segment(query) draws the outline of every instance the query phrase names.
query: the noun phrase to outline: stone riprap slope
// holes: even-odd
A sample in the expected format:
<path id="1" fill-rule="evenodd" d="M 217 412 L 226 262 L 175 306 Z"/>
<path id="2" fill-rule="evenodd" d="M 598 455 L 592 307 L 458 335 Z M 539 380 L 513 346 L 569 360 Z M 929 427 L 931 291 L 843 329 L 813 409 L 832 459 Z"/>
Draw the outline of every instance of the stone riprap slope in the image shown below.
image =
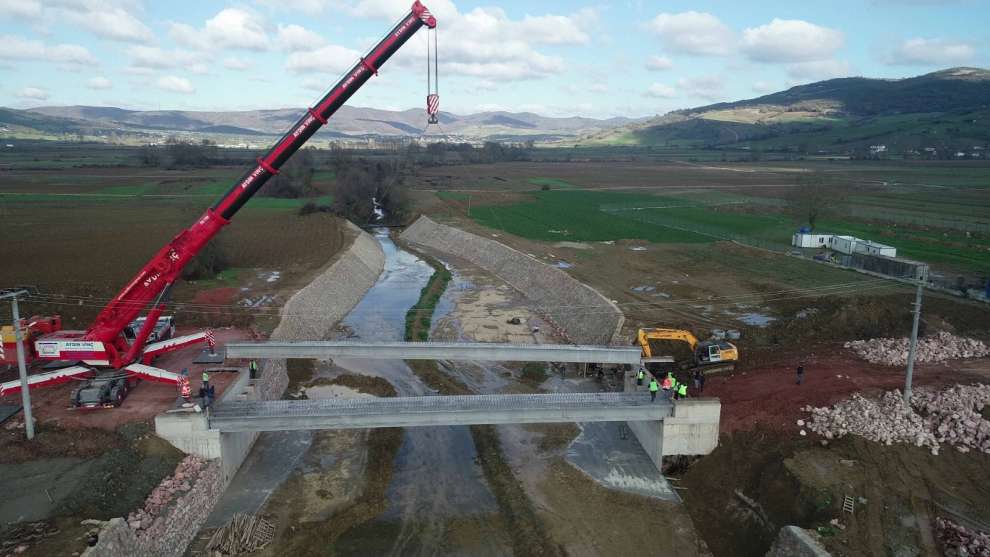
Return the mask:
<path id="1" fill-rule="evenodd" d="M 103 524 L 97 545 L 86 550 L 82 557 L 181 557 L 222 495 L 232 474 L 226 476 L 218 459 L 207 460 L 191 455 L 180 462 L 174 474 L 160 483 L 147 498 L 143 507 L 131 513 L 127 520 L 116 518 Z M 327 338 L 338 321 L 357 304 L 377 280 L 384 267 L 384 253 L 375 239 L 348 222 L 355 240 L 334 262 L 308 285 L 293 296 L 283 308 L 281 321 L 270 338 L 281 340 L 317 340 Z M 262 400 L 281 399 L 288 383 L 285 360 L 267 360 L 262 364 L 260 376 L 255 382 L 255 398 Z"/>
<path id="2" fill-rule="evenodd" d="M 532 309 L 556 324 L 571 341 L 581 344 L 608 344 L 616 340 L 625 318 L 617 306 L 592 288 L 573 278 L 564 271 L 545 264 L 527 255 L 498 242 L 448 226 L 437 223 L 426 217 L 421 217 L 401 234 L 401 238 L 412 245 L 465 260 L 495 275 L 523 294 L 533 304 Z"/>
<path id="3" fill-rule="evenodd" d="M 812 415 L 806 425 L 802 419 L 797 423 L 829 439 L 851 434 L 889 445 L 896 443 L 909 443 L 930 448 L 936 456 L 943 443 L 953 446 L 960 452 L 975 450 L 990 454 L 990 422 L 982 417 L 981 411 L 990 401 L 990 385 L 977 384 L 973 385 L 960 385 L 944 390 L 921 388 L 914 392 L 909 406 L 898 391 L 889 391 L 877 399 L 866 398 L 858 394 L 832 407 L 815 408 L 808 406 L 803 409 Z"/>
<path id="4" fill-rule="evenodd" d="M 385 257 L 380 245 L 375 239 L 352 224 L 347 223 L 352 233 L 356 235 L 352 245 L 341 253 L 337 259 L 308 285 L 290 298 L 281 310 L 281 320 L 271 336 L 271 340 L 321 340 L 329 338 L 334 327 L 363 297 L 369 288 L 376 282 L 384 267 Z"/>
<path id="5" fill-rule="evenodd" d="M 959 337 L 943 331 L 933 336 L 918 339 L 915 362 L 925 363 L 940 362 L 953 359 L 980 358 L 990 355 L 990 348 L 983 342 L 975 339 Z M 851 341 L 844 344 L 845 348 L 851 349 L 864 359 L 872 363 L 893 366 L 901 366 L 907 363 L 909 348 L 909 338 L 879 338 L 875 339 Z"/>

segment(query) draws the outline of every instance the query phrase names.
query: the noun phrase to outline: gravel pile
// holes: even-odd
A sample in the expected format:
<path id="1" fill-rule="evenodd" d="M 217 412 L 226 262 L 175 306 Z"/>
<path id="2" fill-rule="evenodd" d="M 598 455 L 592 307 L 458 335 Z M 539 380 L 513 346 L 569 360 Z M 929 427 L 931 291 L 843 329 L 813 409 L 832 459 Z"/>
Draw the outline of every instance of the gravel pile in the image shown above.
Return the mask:
<path id="1" fill-rule="evenodd" d="M 979 358 L 990 355 L 990 347 L 981 341 L 969 338 L 959 337 L 943 331 L 933 336 L 920 338 L 917 345 L 916 362 L 939 362 L 952 359 Z M 864 359 L 872 363 L 893 366 L 906 365 L 909 351 L 909 338 L 878 338 L 876 339 L 851 341 L 844 344 L 845 348 L 851 349 Z"/>
<path id="2" fill-rule="evenodd" d="M 982 532 L 973 531 L 940 517 L 936 521 L 936 528 L 938 536 L 945 550 L 945 554 L 949 557 L 960 557 L 969 556 L 990 557 L 990 535 Z"/>
<path id="3" fill-rule="evenodd" d="M 960 385 L 941 391 L 923 387 L 914 392 L 910 407 L 904 403 L 901 393 L 897 391 L 886 392 L 878 399 L 868 399 L 858 394 L 829 408 L 805 406 L 804 410 L 812 415 L 806 425 L 811 431 L 830 439 L 852 434 L 883 444 L 908 443 L 931 449 L 932 454 L 937 455 L 942 443 L 949 444 L 961 452 L 975 450 L 990 454 L 990 423 L 979 413 L 990 401 L 990 386 L 979 384 L 966 386 Z M 798 426 L 805 425 L 804 420 L 799 420 Z"/>
<path id="4" fill-rule="evenodd" d="M 149 528 L 153 523 L 174 500 L 191 489 L 196 479 L 206 464 L 206 460 L 194 455 L 189 455 L 182 460 L 176 468 L 174 475 L 163 480 L 152 492 L 145 501 L 144 507 L 129 514 L 127 521 L 132 530 L 138 531 Z"/>

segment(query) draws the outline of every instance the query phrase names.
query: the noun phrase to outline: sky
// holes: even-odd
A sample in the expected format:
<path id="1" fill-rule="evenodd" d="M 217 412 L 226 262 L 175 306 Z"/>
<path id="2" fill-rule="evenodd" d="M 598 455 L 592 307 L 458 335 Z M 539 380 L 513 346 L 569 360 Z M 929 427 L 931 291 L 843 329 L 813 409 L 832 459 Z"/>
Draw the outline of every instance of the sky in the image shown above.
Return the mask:
<path id="1" fill-rule="evenodd" d="M 748 98 L 823 79 L 851 76 L 904 78 L 954 66 L 990 67 L 990 0 L 774 0 L 753 2 L 692 0 L 599 2 L 495 0 L 425 0 L 438 20 L 441 110 L 462 114 L 487 110 L 528 111 L 550 116 L 641 117 L 718 102 Z M 81 104 L 143 110 L 245 110 L 307 106 L 313 103 L 410 8 L 411 0 L 0 0 L 0 106 L 20 108 Z M 426 93 L 426 33 L 423 29 L 350 101 L 351 105 L 397 110 L 423 107 Z"/>

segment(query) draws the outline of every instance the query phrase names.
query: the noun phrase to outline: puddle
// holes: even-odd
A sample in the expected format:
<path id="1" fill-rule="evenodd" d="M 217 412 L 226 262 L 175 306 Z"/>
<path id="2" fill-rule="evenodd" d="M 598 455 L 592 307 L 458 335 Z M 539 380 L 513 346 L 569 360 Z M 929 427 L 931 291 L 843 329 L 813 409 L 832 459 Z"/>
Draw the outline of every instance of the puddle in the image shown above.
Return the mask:
<path id="1" fill-rule="evenodd" d="M 737 320 L 751 326 L 759 327 L 761 328 L 766 327 L 771 323 L 777 319 L 774 317 L 759 313 L 753 312 L 740 315 L 736 317 Z"/>
<path id="2" fill-rule="evenodd" d="M 644 246 L 633 246 L 628 249 L 631 251 L 635 251 L 639 252 L 648 250 L 648 248 Z"/>
<path id="3" fill-rule="evenodd" d="M 561 269 L 567 269 L 572 268 L 575 266 L 574 265 L 562 260 L 555 263 L 554 266 Z"/>
<path id="4" fill-rule="evenodd" d="M 648 285 L 642 285 L 640 286 L 632 287 L 631 290 L 637 292 L 652 292 L 656 290 L 656 287 Z"/>
<path id="5" fill-rule="evenodd" d="M 281 271 L 267 271 L 265 272 L 259 273 L 258 278 L 263 280 L 268 283 L 273 283 L 278 281 L 281 277 Z"/>

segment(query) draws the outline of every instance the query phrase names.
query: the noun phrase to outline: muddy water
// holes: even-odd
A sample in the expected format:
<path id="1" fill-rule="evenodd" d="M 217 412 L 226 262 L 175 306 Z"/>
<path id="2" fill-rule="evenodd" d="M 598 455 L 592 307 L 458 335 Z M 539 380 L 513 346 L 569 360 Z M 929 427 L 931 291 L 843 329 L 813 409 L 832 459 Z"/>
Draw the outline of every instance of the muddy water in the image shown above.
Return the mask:
<path id="1" fill-rule="evenodd" d="M 340 538 L 336 548 L 338 554 L 366 554 L 370 551 L 394 555 L 476 554 L 479 548 L 474 542 L 480 541 L 493 554 L 509 553 L 508 536 L 480 518 L 498 513 L 495 500 L 485 482 L 469 430 L 465 427 L 433 427 L 429 428 L 406 428 L 394 465 L 393 476 L 386 492 L 388 503 L 387 510 L 370 524 L 352 530 Z M 386 256 L 385 268 L 377 283 L 341 323 L 348 339 L 373 341 L 404 340 L 406 313 L 417 301 L 434 269 L 414 255 L 396 246 L 384 230 L 374 233 Z M 341 371 L 381 377 L 390 382 L 400 396 L 428 396 L 434 394 L 401 360 L 368 360 L 338 359 L 334 363 Z M 473 524 L 463 544 L 452 541 L 451 524 Z M 437 312 L 449 311 L 451 306 L 442 303 Z"/>

